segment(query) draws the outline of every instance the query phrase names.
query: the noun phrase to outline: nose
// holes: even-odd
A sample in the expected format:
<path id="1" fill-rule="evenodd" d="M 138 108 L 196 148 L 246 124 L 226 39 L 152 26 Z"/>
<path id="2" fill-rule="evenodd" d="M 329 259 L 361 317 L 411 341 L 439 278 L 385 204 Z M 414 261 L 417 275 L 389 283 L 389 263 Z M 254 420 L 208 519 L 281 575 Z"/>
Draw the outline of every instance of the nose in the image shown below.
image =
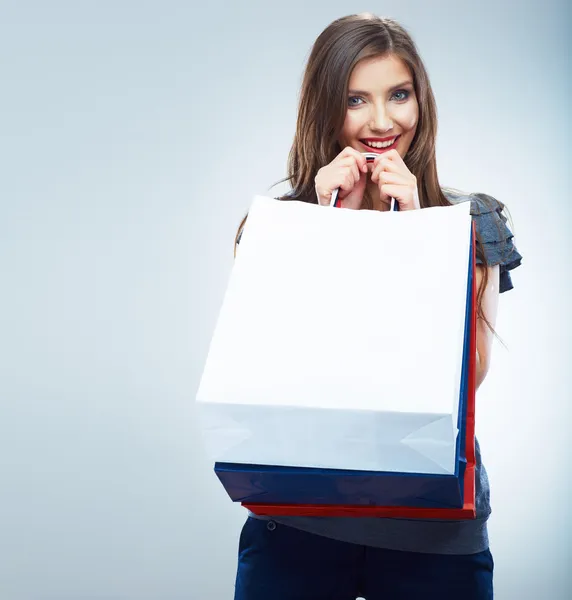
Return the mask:
<path id="1" fill-rule="evenodd" d="M 381 103 L 376 105 L 372 104 L 370 128 L 375 131 L 379 131 L 384 133 L 392 128 L 393 124 L 386 110 L 385 106 Z"/>

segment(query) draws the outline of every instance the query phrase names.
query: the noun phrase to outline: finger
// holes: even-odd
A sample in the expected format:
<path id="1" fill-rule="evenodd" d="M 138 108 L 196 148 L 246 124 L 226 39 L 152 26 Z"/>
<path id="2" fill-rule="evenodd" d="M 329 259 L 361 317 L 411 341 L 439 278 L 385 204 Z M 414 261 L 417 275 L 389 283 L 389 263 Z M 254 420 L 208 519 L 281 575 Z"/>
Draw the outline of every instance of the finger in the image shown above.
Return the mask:
<path id="1" fill-rule="evenodd" d="M 383 182 L 378 182 L 378 187 L 380 195 L 380 200 L 385 202 L 389 202 L 390 200 L 391 193 L 388 193 L 387 189 L 388 185 L 381 183 Z"/>
<path id="2" fill-rule="evenodd" d="M 407 168 L 403 160 L 399 154 L 396 150 L 390 150 L 392 151 L 387 151 L 377 156 L 373 163 L 376 164 L 382 162 L 393 167 L 398 169 L 403 167 Z"/>
<path id="3" fill-rule="evenodd" d="M 409 200 L 409 196 L 406 188 L 399 184 L 380 184 L 380 190 L 383 194 L 394 198 L 400 204 L 400 208 L 405 207 L 411 203 Z"/>
<path id="4" fill-rule="evenodd" d="M 374 183 L 378 183 L 381 173 L 383 173 L 385 168 L 386 163 L 382 161 L 378 161 L 375 165 L 372 174 L 371 178 Z"/>
<path id="5" fill-rule="evenodd" d="M 356 151 L 356 160 L 358 168 L 358 170 L 364 173 L 367 173 L 369 169 L 367 159 L 361 153 Z"/>
<path id="6" fill-rule="evenodd" d="M 349 146 L 344 149 L 343 153 L 344 157 L 350 158 L 354 158 L 358 166 L 358 170 L 366 173 L 368 169 L 367 165 L 367 161 L 363 154 L 353 148 Z"/>
<path id="7" fill-rule="evenodd" d="M 378 176 L 379 183 L 387 184 L 402 185 L 406 186 L 410 184 L 410 179 L 401 173 L 397 173 L 386 171 L 381 171 Z"/>
<path id="8" fill-rule="evenodd" d="M 355 183 L 352 173 L 345 170 L 344 171 L 339 180 L 340 182 L 339 186 L 342 190 L 347 191 L 351 191 L 353 188 Z"/>
<path id="9" fill-rule="evenodd" d="M 340 159 L 344 159 L 354 157 L 356 157 L 356 154 L 360 155 L 359 154 L 355 149 L 350 146 L 346 146 L 340 154 L 338 155 Z"/>
<path id="10" fill-rule="evenodd" d="M 360 177 L 360 171 L 367 172 L 367 164 L 364 157 L 363 163 L 365 168 L 360 167 L 360 162 L 354 155 L 343 158 L 339 164 L 342 166 L 350 167 L 355 176 L 355 182 L 359 181 Z"/>
<path id="11" fill-rule="evenodd" d="M 383 159 L 385 159 L 391 162 L 394 162 L 398 164 L 405 164 L 400 154 L 396 149 L 391 149 L 393 150 L 386 151 L 379 155 L 375 160 L 376 161 Z"/>
<path id="12" fill-rule="evenodd" d="M 396 149 L 392 149 L 386 154 L 388 154 L 388 158 L 390 161 L 407 169 L 406 165 L 403 159 L 399 153 Z"/>
<path id="13" fill-rule="evenodd" d="M 353 156 L 349 156 L 344 158 L 340 161 L 339 165 L 350 169 L 356 173 L 358 175 L 359 175 L 360 167 L 359 163 L 355 157 Z"/>
<path id="14" fill-rule="evenodd" d="M 391 169 L 395 170 L 396 163 L 387 157 L 384 152 L 384 154 L 377 157 L 374 161 L 374 168 L 381 166 L 382 170 L 384 168 Z"/>
<path id="15" fill-rule="evenodd" d="M 326 189 L 318 188 L 316 189 L 319 202 L 319 204 L 329 204 L 330 199 L 331 201 L 332 192 Z"/>
<path id="16" fill-rule="evenodd" d="M 362 154 L 356 151 L 356 153 L 354 156 L 359 173 L 360 172 L 367 173 L 369 169 L 368 170 L 368 165 L 367 160 Z"/>
<path id="17" fill-rule="evenodd" d="M 388 162 L 382 156 L 378 156 L 374 161 L 373 165 L 372 176 L 372 181 L 377 182 L 379 178 L 380 173 L 384 171 Z"/>
<path id="18" fill-rule="evenodd" d="M 354 184 L 357 184 L 360 180 L 360 175 L 359 166 L 355 160 L 351 168 L 351 171 L 354 177 Z"/>

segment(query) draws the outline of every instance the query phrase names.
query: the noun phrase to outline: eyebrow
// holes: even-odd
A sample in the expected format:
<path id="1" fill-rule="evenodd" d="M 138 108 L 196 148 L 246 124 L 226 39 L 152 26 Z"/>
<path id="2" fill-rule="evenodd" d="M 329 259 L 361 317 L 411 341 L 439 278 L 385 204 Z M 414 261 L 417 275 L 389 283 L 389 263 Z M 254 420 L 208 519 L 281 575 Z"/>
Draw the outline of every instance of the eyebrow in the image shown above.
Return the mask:
<path id="1" fill-rule="evenodd" d="M 394 91 L 399 88 L 409 85 L 413 85 L 413 82 L 410 80 L 406 80 L 390 88 L 389 91 Z M 369 96 L 370 94 L 369 92 L 361 90 L 348 90 L 348 93 L 358 95 Z"/>

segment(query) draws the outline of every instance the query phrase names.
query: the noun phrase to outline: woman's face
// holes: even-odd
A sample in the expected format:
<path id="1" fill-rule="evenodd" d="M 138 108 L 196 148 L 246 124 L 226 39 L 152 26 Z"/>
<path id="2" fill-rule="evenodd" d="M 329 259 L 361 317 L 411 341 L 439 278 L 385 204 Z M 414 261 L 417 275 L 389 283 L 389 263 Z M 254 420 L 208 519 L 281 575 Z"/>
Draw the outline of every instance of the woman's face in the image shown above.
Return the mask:
<path id="1" fill-rule="evenodd" d="M 339 142 L 342 149 L 348 145 L 360 152 L 382 153 L 394 147 L 404 159 L 414 137 L 418 123 L 419 109 L 411 74 L 407 67 L 398 57 L 389 57 L 364 59 L 356 65 L 350 77 L 347 104 L 347 111 Z M 392 144 L 386 148 L 387 142 Z"/>

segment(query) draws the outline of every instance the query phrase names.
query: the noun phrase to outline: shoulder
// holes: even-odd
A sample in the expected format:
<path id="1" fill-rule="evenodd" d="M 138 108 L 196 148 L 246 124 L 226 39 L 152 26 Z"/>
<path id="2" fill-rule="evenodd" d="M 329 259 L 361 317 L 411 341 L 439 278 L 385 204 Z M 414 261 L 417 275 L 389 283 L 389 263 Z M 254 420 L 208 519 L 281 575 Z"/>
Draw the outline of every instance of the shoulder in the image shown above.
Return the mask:
<path id="1" fill-rule="evenodd" d="M 505 213 L 505 204 L 489 194 L 478 192 L 471 193 L 461 192 L 457 190 L 443 189 L 443 193 L 451 203 L 470 202 L 470 210 L 475 226 L 477 238 L 477 246 L 481 248 L 477 255 L 477 263 L 491 266 L 500 265 L 500 292 L 508 291 L 513 288 L 510 272 L 521 264 L 522 258 L 516 247 L 513 233 L 508 224 L 508 219 Z"/>
<path id="2" fill-rule="evenodd" d="M 476 226 L 483 230 L 488 228 L 499 220 L 506 224 L 507 220 L 503 212 L 505 205 L 494 197 L 480 192 L 472 193 L 451 189 L 453 188 L 442 188 L 443 193 L 452 204 L 456 204 L 464 202 L 470 202 L 471 206 L 470 211 Z"/>

